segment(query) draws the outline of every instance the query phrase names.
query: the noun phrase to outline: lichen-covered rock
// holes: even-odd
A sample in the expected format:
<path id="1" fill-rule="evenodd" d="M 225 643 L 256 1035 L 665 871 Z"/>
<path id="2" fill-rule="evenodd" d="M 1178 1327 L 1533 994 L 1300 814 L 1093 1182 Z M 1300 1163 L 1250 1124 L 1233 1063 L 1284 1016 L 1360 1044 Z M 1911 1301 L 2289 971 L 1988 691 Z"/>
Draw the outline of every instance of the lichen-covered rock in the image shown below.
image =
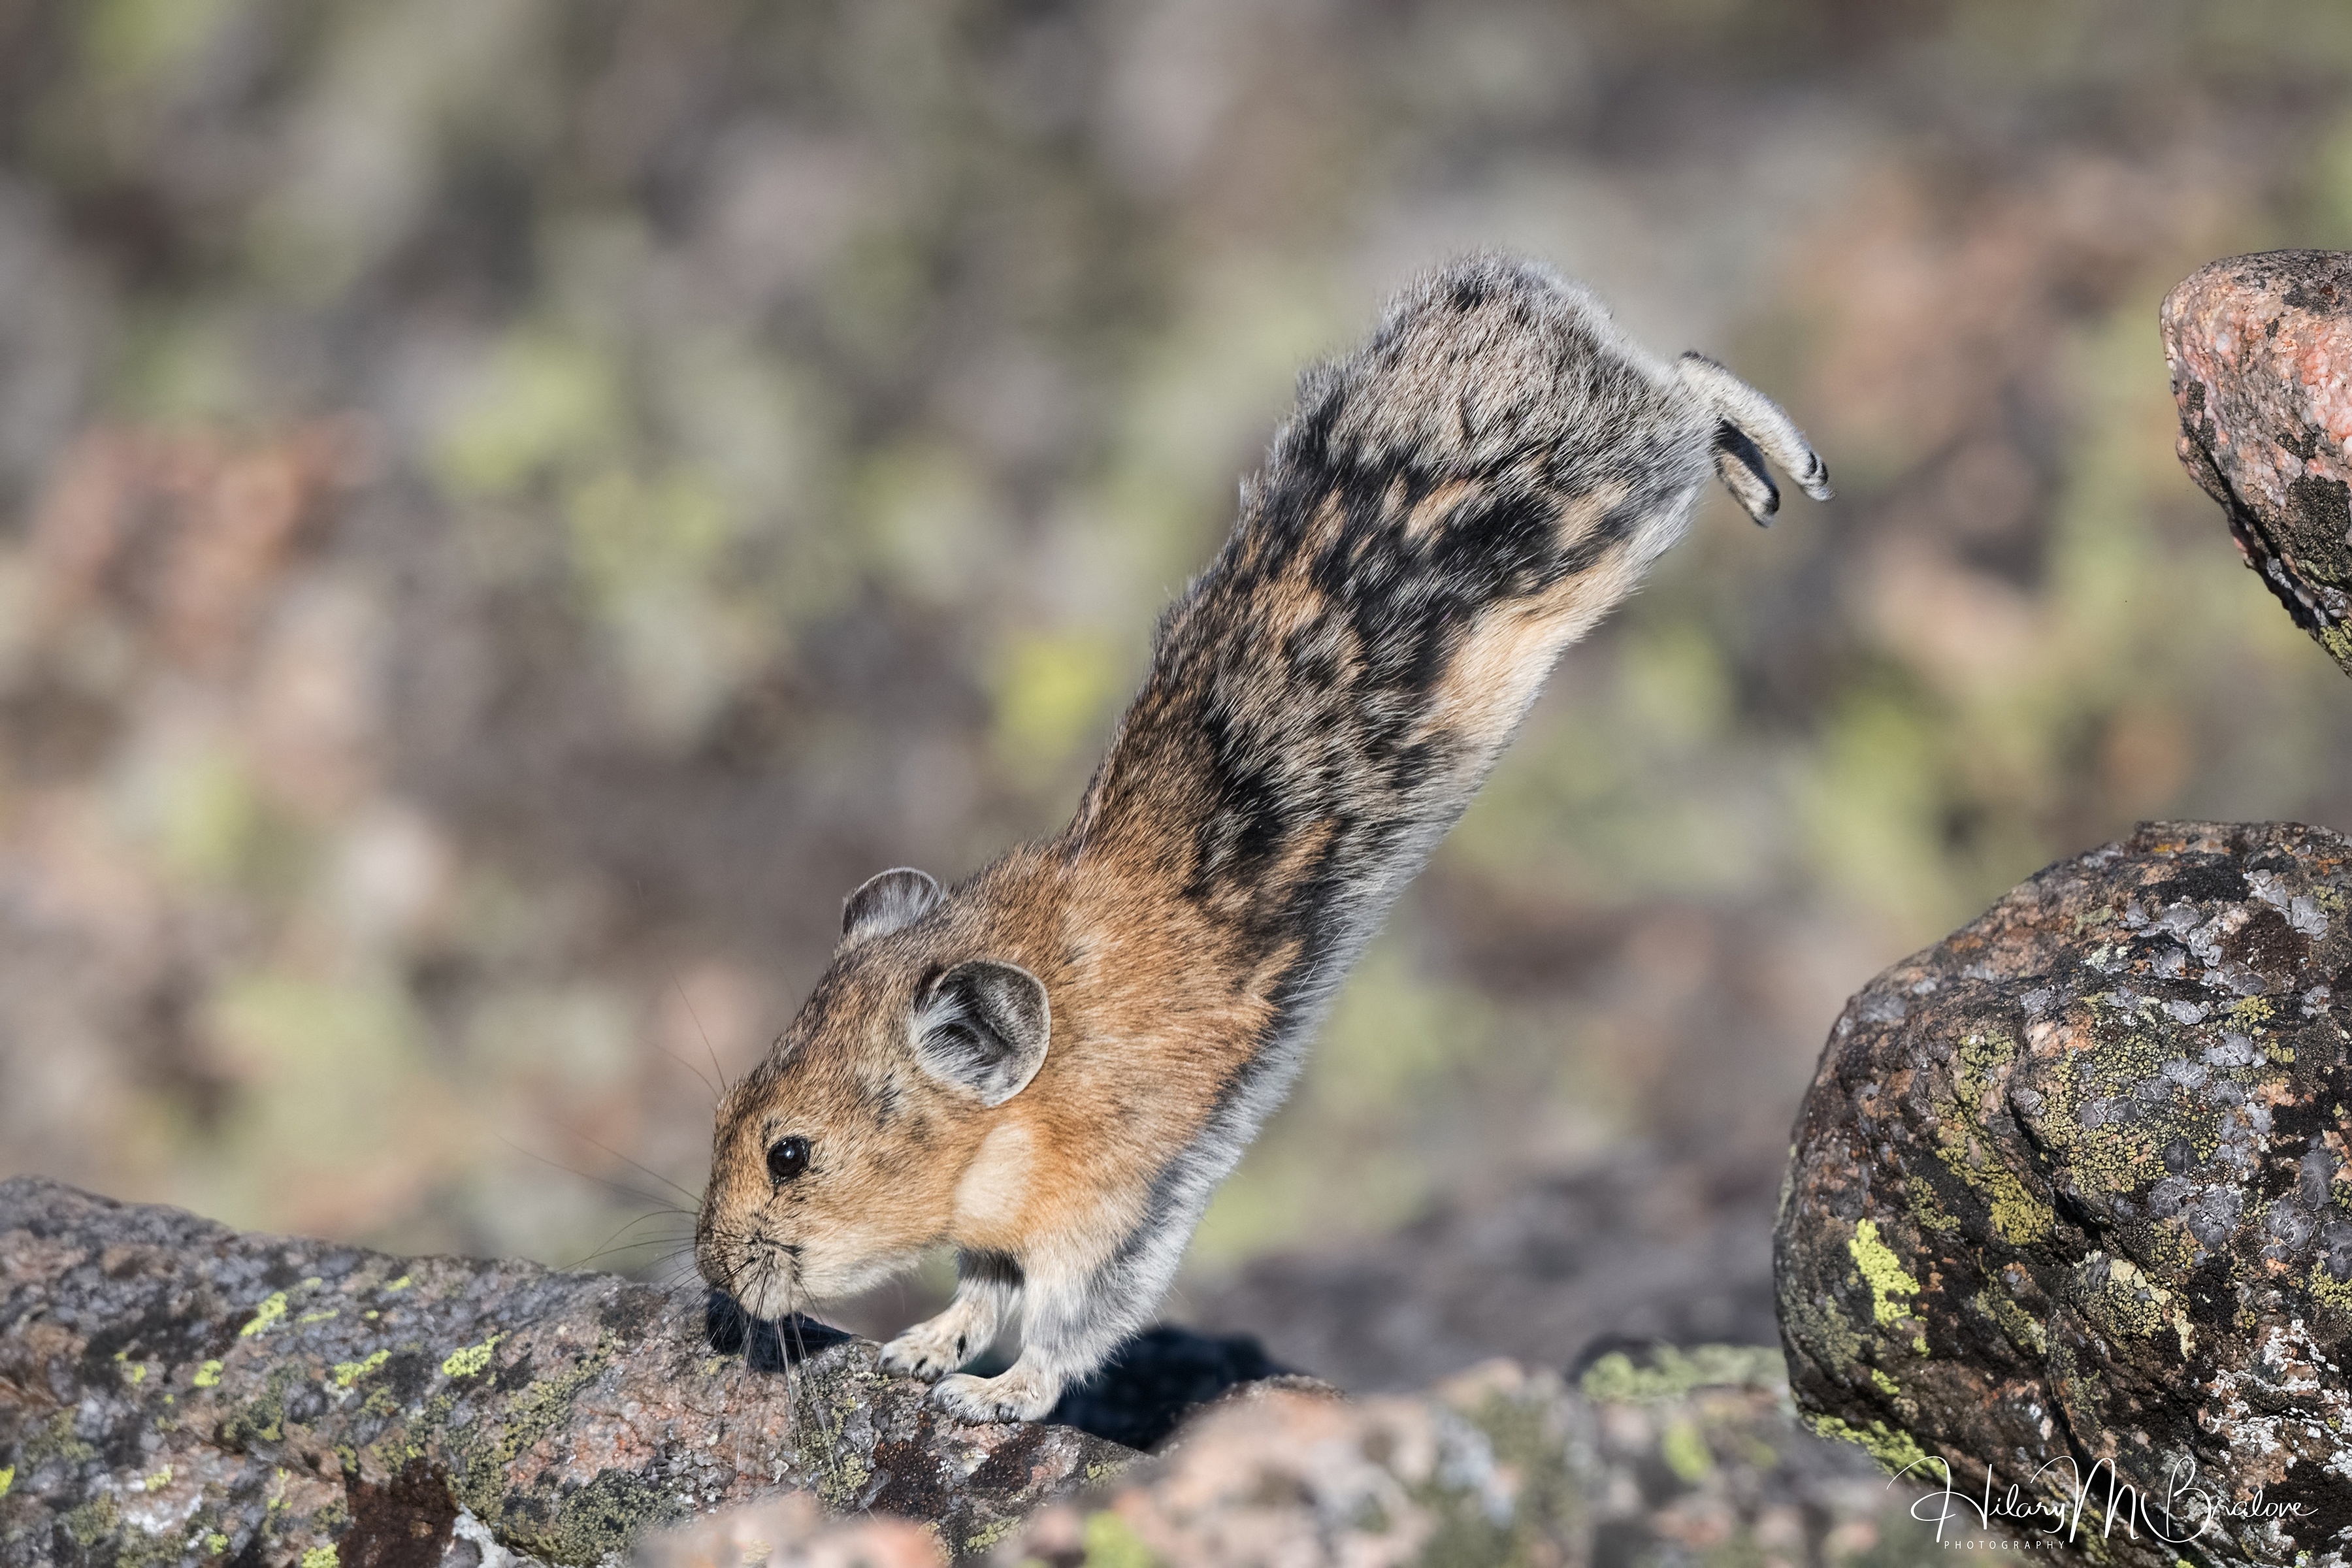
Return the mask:
<path id="1" fill-rule="evenodd" d="M 1270 1384 L 1250 1384 L 1194 1418 L 1169 1449 L 1087 1496 L 1054 1504 L 995 1544 L 987 1560 L 1002 1568 L 1044 1563 L 1057 1568 L 1376 1568 L 1391 1564 L 1458 1564 L 1462 1568 L 1696 1563 L 1796 1568 L 1901 1563 L 1934 1549 L 1933 1527 L 1904 1516 L 1914 1494 L 1891 1490 L 1867 1460 L 1795 1428 L 1777 1350 L 1715 1346 L 1604 1357 L 1573 1387 L 1555 1374 L 1494 1362 L 1420 1394 L 1353 1402 Z M 903 1536 L 866 1537 L 814 1513 L 766 1507 L 748 1516 L 726 1515 L 647 1544 L 644 1568 L 820 1568 L 866 1559 L 875 1568 L 942 1568 L 944 1553 L 924 1559 Z"/>
<path id="2" fill-rule="evenodd" d="M 2352 1184 L 2346 1138 L 2352 1133 L 2352 841 L 2323 828 L 2155 823 L 2127 840 L 2046 869 L 1946 942 L 1888 970 L 1853 998 L 1834 1027 L 1801 1117 L 1775 1245 L 1778 1291 L 1795 1394 L 1823 1431 L 1858 1437 L 1891 1466 L 1941 1458 L 1971 1495 L 1989 1471 L 2025 1499 L 2070 1504 L 2088 1481 L 2081 1538 L 2108 1530 L 2102 1550 L 2136 1565 L 2240 1562 L 2336 1568 L 2352 1562 Z"/>
<path id="3" fill-rule="evenodd" d="M 591 1564 L 620 1555 L 648 1527 L 786 1491 L 812 1492 L 832 1511 L 870 1510 L 918 1519 L 952 1543 L 992 1540 L 1059 1489 L 1103 1479 L 1134 1453 L 1066 1426 L 971 1426 L 933 1416 L 917 1384 L 878 1373 L 870 1344 L 835 1342 L 781 1374 L 759 1368 L 792 1348 L 707 1316 L 705 1299 L 604 1276 L 552 1272 L 524 1262 L 396 1258 L 329 1243 L 237 1234 L 174 1209 L 119 1205 L 34 1177 L 0 1182 L 0 1564 L 249 1563 L 324 1568 L 413 1568 L 516 1561 Z"/>
<path id="4" fill-rule="evenodd" d="M 2352 252 L 2288 250 L 2234 258 L 2210 264 L 2177 286 L 2164 302 L 2160 320 L 2181 426 L 2178 454 L 2200 486 L 2222 505 L 2247 565 L 2259 573 L 2294 619 L 2352 674 Z"/>

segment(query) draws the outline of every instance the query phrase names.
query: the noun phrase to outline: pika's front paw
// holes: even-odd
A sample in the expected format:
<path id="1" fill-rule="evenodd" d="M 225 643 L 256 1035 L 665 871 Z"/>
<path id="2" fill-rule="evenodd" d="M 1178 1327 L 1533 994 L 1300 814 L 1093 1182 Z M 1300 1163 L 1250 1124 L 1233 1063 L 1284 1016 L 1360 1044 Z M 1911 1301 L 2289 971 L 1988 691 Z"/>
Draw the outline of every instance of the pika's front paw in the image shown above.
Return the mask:
<path id="1" fill-rule="evenodd" d="M 933 1383 L 964 1363 L 972 1354 L 966 1333 L 958 1325 L 933 1320 L 912 1327 L 881 1347 L 877 1360 L 882 1371 Z"/>
<path id="2" fill-rule="evenodd" d="M 992 1379 L 961 1373 L 940 1380 L 929 1397 L 933 1405 L 964 1421 L 984 1424 L 1036 1421 L 1046 1415 L 1059 1401 L 1059 1380 L 1045 1378 L 1017 1364 L 1013 1369 Z"/>

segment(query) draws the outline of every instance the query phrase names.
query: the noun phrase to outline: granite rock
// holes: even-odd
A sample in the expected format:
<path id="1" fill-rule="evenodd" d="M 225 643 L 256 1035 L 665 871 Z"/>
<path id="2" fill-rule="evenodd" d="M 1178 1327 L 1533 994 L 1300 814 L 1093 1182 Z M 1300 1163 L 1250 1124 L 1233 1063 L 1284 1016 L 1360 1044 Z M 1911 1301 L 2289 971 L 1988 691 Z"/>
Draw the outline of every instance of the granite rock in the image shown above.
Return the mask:
<path id="1" fill-rule="evenodd" d="M 1777 1288 L 1794 1395 L 1822 1432 L 1860 1439 L 1887 1464 L 1934 1480 L 1944 1465 L 1965 1492 L 2017 1486 L 2021 1507 L 2082 1510 L 2078 1534 L 2127 1564 L 2252 1563 L 2343 1568 L 2352 1552 L 2352 840 L 2315 826 L 2167 823 L 2042 871 L 1947 941 L 1887 970 L 1853 998 L 1834 1027 L 1801 1115 L 1776 1236 Z"/>

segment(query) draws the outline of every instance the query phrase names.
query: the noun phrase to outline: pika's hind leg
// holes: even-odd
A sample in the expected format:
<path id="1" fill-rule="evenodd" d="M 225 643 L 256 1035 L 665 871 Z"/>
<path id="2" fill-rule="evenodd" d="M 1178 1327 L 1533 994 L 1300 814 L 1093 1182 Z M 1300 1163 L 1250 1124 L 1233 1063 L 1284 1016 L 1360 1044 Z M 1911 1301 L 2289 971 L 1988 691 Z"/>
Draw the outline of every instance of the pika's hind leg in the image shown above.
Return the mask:
<path id="1" fill-rule="evenodd" d="M 882 1347 L 877 1361 L 884 1371 L 933 1382 L 951 1373 L 984 1351 L 1016 1308 L 1024 1284 L 1020 1264 L 1006 1255 L 985 1252 L 961 1252 L 958 1285 L 951 1305 L 937 1315 L 907 1330 Z"/>
<path id="2" fill-rule="evenodd" d="M 1775 403 L 1716 361 L 1696 353 L 1685 353 L 1676 363 L 1676 369 L 1688 390 L 1717 419 L 1713 441 L 1715 468 L 1725 485 L 1758 524 L 1769 527 L 1779 505 L 1779 492 L 1767 467 L 1767 459 L 1785 471 L 1811 497 L 1825 501 L 1832 494 L 1825 466 L 1796 425 Z"/>

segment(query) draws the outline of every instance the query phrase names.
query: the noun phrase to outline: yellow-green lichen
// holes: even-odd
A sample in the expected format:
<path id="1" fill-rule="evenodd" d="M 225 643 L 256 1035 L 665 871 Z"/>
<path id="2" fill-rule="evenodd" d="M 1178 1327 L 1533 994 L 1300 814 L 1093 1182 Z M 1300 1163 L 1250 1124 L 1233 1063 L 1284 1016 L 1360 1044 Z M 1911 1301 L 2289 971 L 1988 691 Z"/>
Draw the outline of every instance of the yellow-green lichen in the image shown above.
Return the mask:
<path id="1" fill-rule="evenodd" d="M 348 1389 L 361 1378 L 373 1372 L 389 1359 L 391 1352 L 389 1349 L 379 1349 L 362 1361 L 340 1363 L 334 1367 L 331 1376 L 336 1386 Z"/>
<path id="2" fill-rule="evenodd" d="M 2019 1046 L 2014 1039 L 2000 1032 L 1979 1031 L 1962 1037 L 1958 1052 L 1957 1085 L 1966 1110 L 1973 1115 L 1979 1112 L 1984 1097 L 2000 1087 L 2004 1073 L 2018 1058 Z"/>
<path id="3" fill-rule="evenodd" d="M 53 1457 L 72 1465 L 85 1462 L 97 1457 L 95 1448 L 79 1436 L 75 1427 L 75 1412 L 69 1409 L 58 1412 L 32 1436 L 24 1442 L 17 1457 L 18 1463 L 35 1468 Z"/>
<path id="4" fill-rule="evenodd" d="M 1087 1568 L 1156 1568 L 1157 1559 L 1127 1521 L 1116 1512 L 1102 1510 L 1087 1517 L 1083 1532 Z"/>
<path id="5" fill-rule="evenodd" d="M 488 1366 L 496 1344 L 505 1336 L 501 1333 L 495 1333 L 480 1344 L 461 1348 L 444 1359 L 440 1370 L 444 1375 L 454 1378 L 477 1375 Z"/>
<path id="6" fill-rule="evenodd" d="M 1911 1217 L 1923 1227 L 1939 1232 L 1958 1230 L 1961 1221 L 1943 1209 L 1931 1184 L 1923 1176 L 1914 1175 L 1906 1182 L 1906 1192 L 1909 1203 Z"/>
<path id="7" fill-rule="evenodd" d="M 305 1551 L 299 1561 L 299 1568 L 339 1568 L 340 1560 L 337 1547 L 331 1543 Z"/>
<path id="8" fill-rule="evenodd" d="M 173 1473 L 173 1466 L 166 1465 L 142 1479 L 141 1489 L 151 1492 L 162 1490 L 171 1483 Z"/>
<path id="9" fill-rule="evenodd" d="M 1992 1321 L 2014 1347 L 2039 1355 L 2047 1350 L 2047 1339 L 2042 1324 L 2005 1292 L 1989 1286 L 1972 1298 L 1972 1304 Z"/>
<path id="10" fill-rule="evenodd" d="M 1889 1428 L 1884 1422 L 1873 1421 L 1867 1428 L 1856 1426 L 1834 1416 L 1806 1414 L 1803 1418 L 1808 1427 L 1824 1438 L 1854 1444 L 1865 1449 L 1889 1474 L 1899 1474 L 1910 1467 L 1924 1464 L 1928 1457 L 1910 1434 Z"/>
<path id="11" fill-rule="evenodd" d="M 1683 1397 L 1700 1386 L 1778 1387 L 1786 1382 L 1786 1363 L 1778 1348 L 1710 1344 L 1685 1350 L 1662 1345 L 1649 1356 L 1650 1365 L 1638 1366 L 1622 1352 L 1612 1352 L 1597 1359 L 1580 1379 L 1581 1392 L 1590 1399 L 1615 1403 L 1652 1403 Z"/>
<path id="12" fill-rule="evenodd" d="M 275 1322 L 285 1316 L 288 1309 L 288 1298 L 284 1290 L 274 1293 L 260 1303 L 254 1317 L 239 1331 L 240 1337 L 253 1337 L 265 1331 Z"/>
<path id="13" fill-rule="evenodd" d="M 304 1314 L 297 1321 L 301 1324 L 308 1324 L 329 1321 L 336 1318 L 339 1314 L 338 1310 L 331 1309 Z"/>
<path id="14" fill-rule="evenodd" d="M 1674 1474 L 1688 1485 L 1698 1485 L 1715 1471 L 1715 1460 L 1703 1434 L 1696 1422 L 1683 1419 L 1671 1422 L 1661 1436 L 1659 1451 L 1661 1458 Z"/>
<path id="15" fill-rule="evenodd" d="M 409 1275 L 404 1274 L 384 1285 L 382 1289 L 386 1293 L 397 1292 L 408 1289 L 413 1281 Z"/>
<path id="16" fill-rule="evenodd" d="M 1874 1384 L 1884 1394 L 1891 1397 L 1900 1396 L 1900 1385 L 1890 1376 L 1881 1369 L 1872 1368 L 1870 1373 Z"/>
<path id="17" fill-rule="evenodd" d="M 205 1548 L 208 1553 L 215 1555 L 226 1554 L 231 1543 L 231 1538 L 224 1532 L 215 1531 L 207 1534 L 205 1540 Z"/>
<path id="18" fill-rule="evenodd" d="M 193 1386 L 199 1388 L 206 1388 L 215 1386 L 220 1383 L 223 1364 L 220 1360 L 209 1360 L 201 1364 L 192 1379 Z"/>
<path id="19" fill-rule="evenodd" d="M 115 1532 L 120 1523 L 119 1510 L 111 1496 L 102 1495 L 69 1510 L 61 1521 L 68 1536 L 79 1545 L 88 1550 Z"/>
<path id="20" fill-rule="evenodd" d="M 1892 1327 L 1909 1316 L 1909 1304 L 1897 1298 L 1917 1295 L 1922 1288 L 1916 1279 L 1902 1268 L 1899 1260 L 1881 1238 L 1875 1221 L 1866 1218 L 1856 1221 L 1855 1233 L 1847 1248 L 1872 1291 L 1874 1321 L 1882 1327 Z"/>
<path id="21" fill-rule="evenodd" d="M 12 1487 L 16 1471 L 13 1466 L 0 1468 L 0 1498 L 5 1498 Z"/>
<path id="22" fill-rule="evenodd" d="M 2325 1307 L 2352 1315 L 2352 1280 L 2336 1280 L 2323 1259 L 2315 1262 L 2310 1275 L 2310 1287 L 2313 1296 Z"/>
<path id="23" fill-rule="evenodd" d="M 966 1539 L 962 1550 L 962 1555 L 972 1556 L 987 1552 L 1013 1531 L 1020 1522 L 1017 1517 L 1008 1517 L 985 1526 Z"/>
<path id="24" fill-rule="evenodd" d="M 1989 1199 L 1993 1226 L 2002 1241 L 2018 1247 L 2035 1243 L 2049 1236 L 2055 1226 L 2055 1215 L 2051 1205 L 2039 1200 L 2010 1167 L 1994 1160 L 1978 1173 Z"/>

